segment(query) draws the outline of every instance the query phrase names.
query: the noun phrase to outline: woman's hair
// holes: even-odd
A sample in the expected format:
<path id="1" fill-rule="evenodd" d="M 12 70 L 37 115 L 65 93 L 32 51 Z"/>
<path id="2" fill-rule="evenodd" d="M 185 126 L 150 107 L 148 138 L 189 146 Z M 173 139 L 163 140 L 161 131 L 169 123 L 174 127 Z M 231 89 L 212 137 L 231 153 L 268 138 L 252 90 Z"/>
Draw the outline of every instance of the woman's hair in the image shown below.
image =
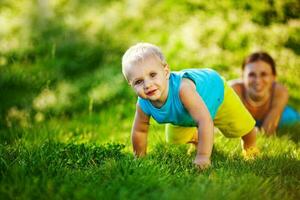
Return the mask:
<path id="1" fill-rule="evenodd" d="M 261 51 L 257 52 L 255 52 L 251 54 L 247 57 L 245 59 L 242 64 L 242 70 L 244 71 L 246 65 L 257 61 L 263 61 L 267 63 L 271 66 L 272 72 L 273 75 L 276 76 L 276 67 L 275 62 L 271 56 L 268 53 Z"/>

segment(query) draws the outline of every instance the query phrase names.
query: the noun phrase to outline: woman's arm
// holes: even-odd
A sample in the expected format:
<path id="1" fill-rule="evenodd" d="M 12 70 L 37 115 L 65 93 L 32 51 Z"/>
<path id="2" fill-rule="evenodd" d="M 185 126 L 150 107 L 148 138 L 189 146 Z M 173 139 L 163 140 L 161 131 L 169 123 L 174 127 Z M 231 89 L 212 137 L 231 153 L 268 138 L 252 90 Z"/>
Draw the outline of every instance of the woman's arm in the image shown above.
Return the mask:
<path id="1" fill-rule="evenodd" d="M 187 79 L 183 79 L 181 84 L 180 91 L 180 98 L 184 106 L 196 122 L 198 126 L 198 136 L 197 155 L 194 162 L 200 169 L 204 169 L 210 166 L 211 160 L 210 162 L 210 157 L 212 152 L 213 142 L 213 122 L 210 116 L 210 114 L 204 102 L 200 96 L 197 92 L 194 84 L 191 80 Z"/>
<path id="2" fill-rule="evenodd" d="M 288 90 L 282 85 L 276 82 L 274 88 L 274 92 L 272 97 L 272 101 L 271 105 L 270 110 L 267 114 L 264 120 L 262 127 L 265 132 L 267 135 L 271 135 L 275 133 L 276 130 L 279 123 L 280 118 L 283 111 L 288 101 Z"/>
<path id="3" fill-rule="evenodd" d="M 132 129 L 131 133 L 131 137 L 132 141 L 134 154 L 138 157 L 146 155 L 147 147 L 147 139 L 149 124 L 150 117 L 145 114 L 141 109 L 139 105 L 137 103 L 136 107 L 136 111 Z"/>

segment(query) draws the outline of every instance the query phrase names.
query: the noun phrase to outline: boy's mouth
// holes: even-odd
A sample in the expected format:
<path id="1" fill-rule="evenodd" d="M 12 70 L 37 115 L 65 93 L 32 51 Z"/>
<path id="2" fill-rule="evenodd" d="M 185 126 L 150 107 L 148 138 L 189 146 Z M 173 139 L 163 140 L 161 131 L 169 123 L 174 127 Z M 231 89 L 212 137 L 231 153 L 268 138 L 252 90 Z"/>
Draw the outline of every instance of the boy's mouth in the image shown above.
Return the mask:
<path id="1" fill-rule="evenodd" d="M 155 93 L 157 89 L 153 89 L 155 90 L 152 90 L 148 92 L 146 92 L 146 95 L 149 96 L 153 96 Z"/>

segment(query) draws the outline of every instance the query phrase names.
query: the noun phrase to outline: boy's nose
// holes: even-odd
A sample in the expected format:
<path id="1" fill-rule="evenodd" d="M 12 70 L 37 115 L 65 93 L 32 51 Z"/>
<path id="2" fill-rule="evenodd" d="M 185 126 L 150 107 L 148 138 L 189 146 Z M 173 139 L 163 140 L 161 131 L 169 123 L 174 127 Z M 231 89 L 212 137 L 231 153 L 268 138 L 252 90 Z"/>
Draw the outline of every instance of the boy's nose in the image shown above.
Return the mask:
<path id="1" fill-rule="evenodd" d="M 150 87 L 152 83 L 151 80 L 144 80 L 144 88 L 146 89 Z"/>

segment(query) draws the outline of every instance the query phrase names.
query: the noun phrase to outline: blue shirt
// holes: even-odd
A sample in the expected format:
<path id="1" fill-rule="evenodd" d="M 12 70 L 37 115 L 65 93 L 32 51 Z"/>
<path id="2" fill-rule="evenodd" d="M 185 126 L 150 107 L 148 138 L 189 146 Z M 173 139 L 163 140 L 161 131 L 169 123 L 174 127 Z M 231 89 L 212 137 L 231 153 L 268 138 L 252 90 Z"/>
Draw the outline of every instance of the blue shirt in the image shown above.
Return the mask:
<path id="1" fill-rule="evenodd" d="M 289 106 L 286 106 L 283 111 L 281 115 L 281 116 L 278 127 L 280 128 L 284 126 L 289 125 L 296 123 L 300 123 L 300 115 L 296 110 Z M 256 125 L 257 127 L 261 127 L 263 124 L 263 120 L 256 120 Z"/>
<path id="2" fill-rule="evenodd" d="M 183 105 L 179 96 L 179 92 L 182 78 L 187 78 L 193 81 L 196 87 L 197 92 L 202 98 L 210 113 L 211 118 L 214 119 L 217 111 L 219 107 L 223 101 L 224 97 L 224 84 L 223 80 L 217 72 L 211 69 L 188 69 L 178 72 L 171 72 L 169 82 L 169 87 L 168 96 L 166 101 L 162 107 L 157 108 L 148 100 L 138 97 L 138 103 L 142 110 L 146 115 L 151 116 L 159 123 L 171 123 L 175 125 L 191 127 L 197 125 L 196 123 L 188 112 Z"/>

